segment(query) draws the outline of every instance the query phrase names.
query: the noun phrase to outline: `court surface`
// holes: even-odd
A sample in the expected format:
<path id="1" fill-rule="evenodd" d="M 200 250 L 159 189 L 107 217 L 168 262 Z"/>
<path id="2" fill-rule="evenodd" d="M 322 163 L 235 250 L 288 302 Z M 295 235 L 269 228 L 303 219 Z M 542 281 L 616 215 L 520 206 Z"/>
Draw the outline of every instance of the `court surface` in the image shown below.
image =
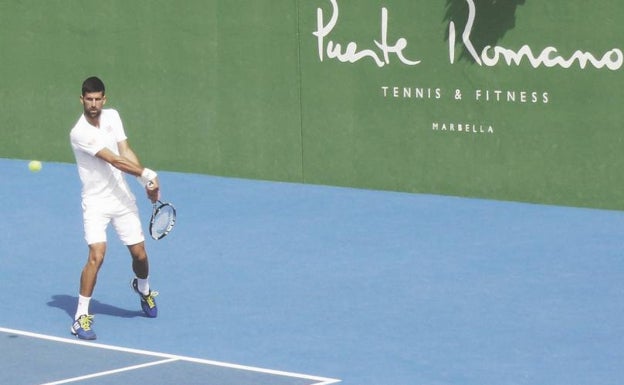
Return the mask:
<path id="1" fill-rule="evenodd" d="M 27 161 L 0 159 L 0 287 L 0 384 L 184 384 L 233 385 L 286 384 L 411 385 L 517 385 L 621 385 L 624 381 L 621 366 L 624 358 L 624 264 L 622 257 L 624 216 L 622 212 L 235 179 L 161 171 L 163 198 L 176 204 L 179 220 L 171 235 L 160 241 L 147 240 L 153 288 L 158 291 L 159 318 L 143 318 L 136 295 L 130 289 L 130 256 L 111 230 L 106 258 L 91 306 L 98 338 L 94 344 L 78 341 L 68 333 L 77 299 L 78 279 L 87 254 L 83 238 L 78 175 L 74 164 L 46 163 L 39 174 L 27 171 Z M 137 184 L 130 180 L 145 220 L 152 208 Z"/>

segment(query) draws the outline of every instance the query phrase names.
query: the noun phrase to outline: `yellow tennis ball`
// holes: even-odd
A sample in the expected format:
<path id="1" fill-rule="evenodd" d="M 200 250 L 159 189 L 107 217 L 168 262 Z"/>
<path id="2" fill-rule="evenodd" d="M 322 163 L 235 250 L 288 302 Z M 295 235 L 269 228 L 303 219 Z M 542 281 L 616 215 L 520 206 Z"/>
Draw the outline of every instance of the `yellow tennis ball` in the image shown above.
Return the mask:
<path id="1" fill-rule="evenodd" d="M 41 162 L 36 160 L 33 160 L 29 162 L 28 167 L 31 172 L 37 172 L 41 170 L 42 168 L 42 164 Z"/>

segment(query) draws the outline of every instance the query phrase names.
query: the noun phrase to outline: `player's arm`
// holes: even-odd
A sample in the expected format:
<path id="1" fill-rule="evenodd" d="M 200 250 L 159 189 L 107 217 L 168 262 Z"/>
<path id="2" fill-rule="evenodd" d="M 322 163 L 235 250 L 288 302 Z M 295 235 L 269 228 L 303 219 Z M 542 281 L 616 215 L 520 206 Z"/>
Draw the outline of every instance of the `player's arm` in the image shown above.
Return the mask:
<path id="1" fill-rule="evenodd" d="M 126 173 L 136 176 L 141 176 L 143 172 L 144 168 L 137 162 L 122 155 L 118 155 L 113 152 L 107 148 L 103 148 L 94 155 L 110 164 L 114 167 Z"/>
<path id="2" fill-rule="evenodd" d="M 134 152 L 130 147 L 127 141 L 125 140 L 117 143 L 120 154 L 118 155 L 106 148 L 104 148 L 95 154 L 97 157 L 107 162 L 116 168 L 124 172 L 138 177 L 144 185 L 149 199 L 153 202 L 159 199 L 159 182 L 155 172 L 143 167 Z"/>
<path id="3" fill-rule="evenodd" d="M 133 150 L 126 139 L 122 141 L 118 142 L 118 148 L 121 157 L 126 159 L 142 168 L 141 174 L 138 176 L 143 184 L 145 180 L 149 180 L 149 182 L 144 184 L 148 198 L 153 202 L 157 201 L 160 197 L 159 188 L 159 181 L 155 173 L 149 169 L 146 174 L 146 169 L 141 164 L 136 154 Z M 152 173 L 155 176 L 148 175 Z"/>
<path id="4" fill-rule="evenodd" d="M 141 166 L 141 163 L 135 153 L 130 146 L 127 140 L 124 140 L 117 143 L 120 156 L 124 157 L 134 163 L 140 166 Z"/>
<path id="5" fill-rule="evenodd" d="M 140 166 L 143 170 L 140 176 L 144 177 L 143 173 L 145 173 L 145 168 L 142 167 L 140 162 L 136 154 L 133 150 L 126 139 L 122 141 L 118 142 L 118 148 L 121 157 L 125 158 L 135 164 Z M 152 179 L 148 178 L 150 183 L 145 186 L 149 198 L 153 202 L 159 199 L 159 182 L 157 176 Z"/>

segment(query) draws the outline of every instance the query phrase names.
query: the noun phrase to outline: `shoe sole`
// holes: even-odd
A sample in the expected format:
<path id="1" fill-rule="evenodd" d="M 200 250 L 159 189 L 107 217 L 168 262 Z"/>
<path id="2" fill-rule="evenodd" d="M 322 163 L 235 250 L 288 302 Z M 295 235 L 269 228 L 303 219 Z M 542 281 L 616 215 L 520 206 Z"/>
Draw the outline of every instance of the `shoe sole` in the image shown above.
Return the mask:
<path id="1" fill-rule="evenodd" d="M 95 336 L 92 337 L 94 338 L 84 338 L 79 336 L 77 332 L 72 328 L 74 327 L 70 327 L 70 331 L 72 335 L 76 336 L 78 339 L 90 341 L 92 340 L 96 340 L 97 337 Z"/>

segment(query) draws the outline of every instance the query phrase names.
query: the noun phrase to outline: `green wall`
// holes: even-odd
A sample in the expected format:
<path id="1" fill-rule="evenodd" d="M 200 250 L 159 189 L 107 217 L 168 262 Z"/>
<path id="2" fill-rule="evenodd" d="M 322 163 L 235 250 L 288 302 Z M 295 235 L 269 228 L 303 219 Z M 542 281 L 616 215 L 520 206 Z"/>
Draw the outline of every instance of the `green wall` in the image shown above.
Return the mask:
<path id="1" fill-rule="evenodd" d="M 8 1 L 0 3 L 2 70 L 0 78 L 1 125 L 0 157 L 73 162 L 67 134 L 81 111 L 78 98 L 82 79 L 96 73 L 107 83 L 108 105 L 119 109 L 131 142 L 144 162 L 152 168 L 252 178 L 618 209 L 624 208 L 621 179 L 623 134 L 624 70 L 622 65 L 624 4 L 620 1 L 520 0 L 361 1 L 349 0 L 110 1 L 92 4 L 74 0 Z M 569 58 L 578 50 L 613 68 L 573 60 L 569 65 L 553 62 L 556 57 Z M 502 52 L 495 63 L 484 62 L 480 53 L 486 45 L 521 59 L 507 63 Z M 554 47 L 548 55 L 534 63 L 520 54 L 524 48 L 537 57 L 548 47 Z M 466 45 L 461 38 L 466 28 L 470 36 Z"/>

